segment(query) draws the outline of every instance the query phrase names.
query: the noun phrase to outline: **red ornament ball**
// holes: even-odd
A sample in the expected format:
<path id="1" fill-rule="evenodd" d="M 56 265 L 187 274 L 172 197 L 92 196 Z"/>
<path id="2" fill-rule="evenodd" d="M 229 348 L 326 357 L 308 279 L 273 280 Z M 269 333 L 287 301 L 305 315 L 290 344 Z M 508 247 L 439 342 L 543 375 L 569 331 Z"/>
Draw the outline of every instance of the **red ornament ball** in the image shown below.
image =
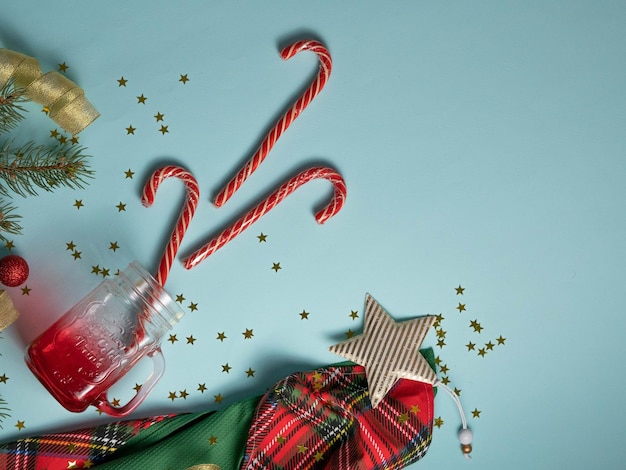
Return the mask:
<path id="1" fill-rule="evenodd" d="M 29 267 L 26 261 L 22 257 L 15 255 L 8 255 L 0 259 L 0 283 L 6 286 L 11 287 L 19 286 L 27 280 L 29 273 Z"/>

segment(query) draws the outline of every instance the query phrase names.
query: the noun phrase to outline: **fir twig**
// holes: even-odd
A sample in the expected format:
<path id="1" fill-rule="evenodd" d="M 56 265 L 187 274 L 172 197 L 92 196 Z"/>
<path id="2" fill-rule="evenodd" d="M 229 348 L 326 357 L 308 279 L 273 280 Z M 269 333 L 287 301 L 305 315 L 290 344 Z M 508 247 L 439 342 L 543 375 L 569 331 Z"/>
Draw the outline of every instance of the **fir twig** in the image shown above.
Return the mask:
<path id="1" fill-rule="evenodd" d="M 4 235 L 5 232 L 10 234 L 17 235 L 21 233 L 22 228 L 18 221 L 21 217 L 13 212 L 16 208 L 9 204 L 2 204 L 0 207 L 0 239 L 6 243 L 8 240 Z"/>
<path id="2" fill-rule="evenodd" d="M 9 413 L 11 410 L 7 406 L 6 407 L 7 403 L 1 396 L 0 399 L 0 429 L 2 429 L 3 428 L 1 423 L 7 418 L 11 416 Z"/>
<path id="3" fill-rule="evenodd" d="M 58 145 L 51 147 L 36 144 L 31 141 L 19 148 L 12 148 L 12 142 L 6 142 L 0 149 L 0 179 L 4 184 L 0 184 L 0 195 L 9 196 L 9 190 L 23 196 L 30 195 L 37 195 L 37 188 L 51 191 L 58 187 L 62 186 L 74 189 L 82 189 L 87 178 L 91 178 L 93 173 L 88 167 L 86 161 L 88 156 L 83 154 L 84 148 L 76 145 Z"/>
<path id="4" fill-rule="evenodd" d="M 8 132 L 10 130 L 15 128 L 24 117 L 24 114 L 28 111 L 20 104 L 28 101 L 23 95 L 23 91 L 15 87 L 13 81 L 10 80 L 0 88 L 0 134 Z"/>

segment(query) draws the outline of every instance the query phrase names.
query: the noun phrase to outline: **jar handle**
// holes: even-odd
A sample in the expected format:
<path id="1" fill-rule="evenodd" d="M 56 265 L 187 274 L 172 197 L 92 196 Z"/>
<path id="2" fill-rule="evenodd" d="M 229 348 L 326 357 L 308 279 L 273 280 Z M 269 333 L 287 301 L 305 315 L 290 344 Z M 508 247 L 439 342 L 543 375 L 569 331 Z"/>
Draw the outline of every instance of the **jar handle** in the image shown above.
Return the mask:
<path id="1" fill-rule="evenodd" d="M 107 395 L 107 391 L 103 392 L 96 400 L 94 404 L 98 409 L 107 414 L 114 417 L 122 417 L 128 415 L 138 407 L 144 400 L 154 387 L 164 372 L 165 366 L 164 355 L 159 347 L 148 354 L 148 357 L 152 358 L 154 365 L 154 369 L 146 381 L 141 387 L 134 397 L 127 403 L 120 407 L 113 406 L 109 401 Z"/>

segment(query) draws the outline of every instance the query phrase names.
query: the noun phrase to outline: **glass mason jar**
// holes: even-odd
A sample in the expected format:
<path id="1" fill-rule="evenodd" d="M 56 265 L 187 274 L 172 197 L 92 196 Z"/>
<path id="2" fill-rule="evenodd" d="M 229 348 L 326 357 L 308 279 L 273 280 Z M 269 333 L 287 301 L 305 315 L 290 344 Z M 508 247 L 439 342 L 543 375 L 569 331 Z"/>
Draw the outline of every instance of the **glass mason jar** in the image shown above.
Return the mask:
<path id="1" fill-rule="evenodd" d="M 26 356 L 26 362 L 34 374 L 63 407 L 73 412 L 81 412 L 91 405 L 112 416 L 119 417 L 129 414 L 144 400 L 164 372 L 164 360 L 160 347 L 165 334 L 183 317 L 184 311 L 144 268 L 136 262 L 132 262 L 128 267 L 113 278 L 104 280 L 29 345 Z M 123 406 L 115 407 L 108 401 L 107 392 L 113 385 L 144 357 L 153 359 L 153 371 L 132 399 Z"/>

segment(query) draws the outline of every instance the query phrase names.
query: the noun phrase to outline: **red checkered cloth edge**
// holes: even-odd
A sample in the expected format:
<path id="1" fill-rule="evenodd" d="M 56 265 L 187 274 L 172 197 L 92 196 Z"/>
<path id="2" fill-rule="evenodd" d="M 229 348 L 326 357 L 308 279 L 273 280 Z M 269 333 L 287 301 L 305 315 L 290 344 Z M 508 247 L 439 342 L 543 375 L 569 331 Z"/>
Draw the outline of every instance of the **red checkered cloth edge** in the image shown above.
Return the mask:
<path id="1" fill-rule="evenodd" d="M 400 469 L 418 460 L 426 453 L 432 438 L 434 396 L 432 385 L 401 379 L 375 409 L 371 408 L 364 368 L 360 366 L 339 366 L 291 375 L 280 382 L 263 397 L 251 427 L 241 468 L 245 470 L 357 470 Z"/>

